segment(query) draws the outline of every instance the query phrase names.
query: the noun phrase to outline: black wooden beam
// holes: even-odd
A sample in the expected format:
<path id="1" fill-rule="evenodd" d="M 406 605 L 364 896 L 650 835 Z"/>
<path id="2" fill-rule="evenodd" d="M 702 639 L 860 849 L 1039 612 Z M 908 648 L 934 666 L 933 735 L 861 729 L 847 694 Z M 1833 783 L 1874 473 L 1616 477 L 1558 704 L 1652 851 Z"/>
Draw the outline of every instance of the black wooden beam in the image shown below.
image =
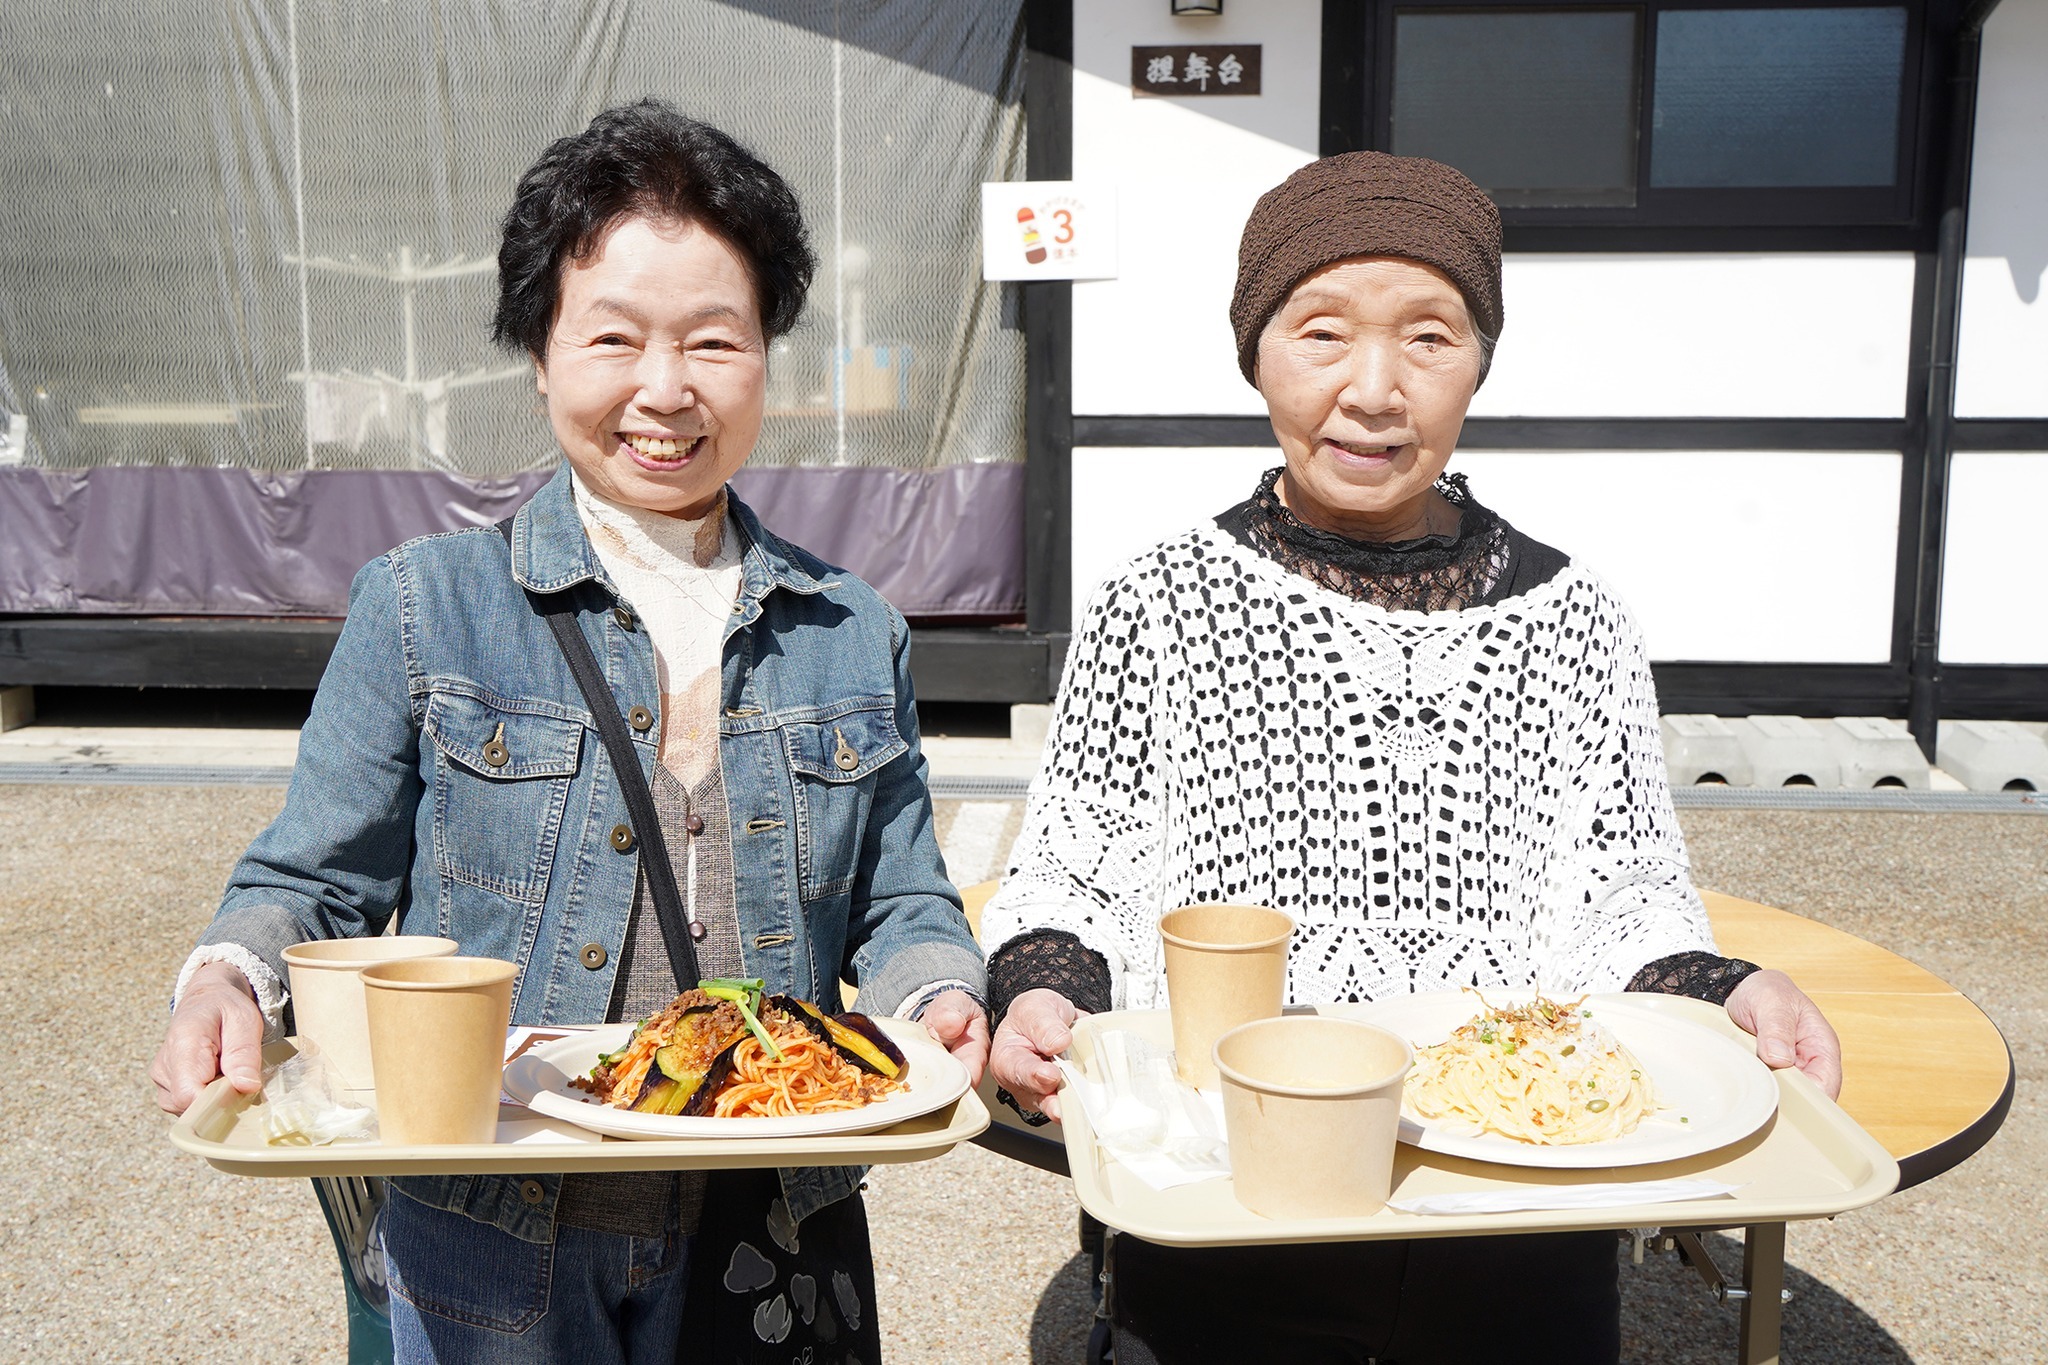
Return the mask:
<path id="1" fill-rule="evenodd" d="M 0 617 L 0 684 L 198 688 L 311 689 L 317 685 L 341 628 L 339 619 L 179 617 Z"/>
<path id="2" fill-rule="evenodd" d="M 1772 450 L 1807 451 L 1897 451 L 1908 439 L 1908 423 L 1902 419 L 1817 418 L 1616 418 L 1594 417 L 1528 418 L 1475 417 L 1466 419 L 1458 446 L 1465 450 L 1707 451 Z M 1072 428 L 1072 444 L 1083 447 L 1268 447 L 1274 444 L 1268 417 L 1225 414 L 1075 416 Z M 2020 442 L 2048 433 L 2048 423 L 1997 423 L 1998 438 Z"/>
<path id="3" fill-rule="evenodd" d="M 0 685 L 311 690 L 317 686 L 340 631 L 339 619 L 178 617 L 149 618 L 0 616 Z M 912 632 L 912 673 L 918 697 L 925 701 L 1014 703 L 1048 701 L 1056 686 L 1066 640 L 1019 629 L 924 627 Z"/>
<path id="4" fill-rule="evenodd" d="M 1903 670 L 1888 664 L 1790 664 L 1671 662 L 1652 664 L 1660 710 L 1668 714 L 1700 713 L 1726 715 L 1787 714 L 1811 717 L 1844 716 L 1905 716 L 1909 692 Z"/>
<path id="5" fill-rule="evenodd" d="M 2048 720 L 2048 665 L 1967 665 L 1945 664 L 1942 676 L 1943 717 L 1950 719 L 1997 719 Z"/>
<path id="6" fill-rule="evenodd" d="M 1064 633 L 1071 625 L 1071 508 L 1073 425 L 1071 394 L 1072 285 L 1064 280 L 1020 284 L 1026 351 L 1025 603 L 1028 628 L 1044 634 Z M 1073 0 L 1027 0 L 1025 85 L 1026 175 L 1031 180 L 1070 179 L 1073 162 Z"/>
<path id="7" fill-rule="evenodd" d="M 919 701 L 1018 703 L 1049 701 L 1058 682 L 1054 666 L 1054 641 L 1047 635 L 1014 629 L 931 628 L 913 628 L 911 650 L 912 681 Z"/>
<path id="8" fill-rule="evenodd" d="M 1953 423 L 1953 449 L 1972 451 L 2048 452 L 2048 419 L 1959 419 Z"/>

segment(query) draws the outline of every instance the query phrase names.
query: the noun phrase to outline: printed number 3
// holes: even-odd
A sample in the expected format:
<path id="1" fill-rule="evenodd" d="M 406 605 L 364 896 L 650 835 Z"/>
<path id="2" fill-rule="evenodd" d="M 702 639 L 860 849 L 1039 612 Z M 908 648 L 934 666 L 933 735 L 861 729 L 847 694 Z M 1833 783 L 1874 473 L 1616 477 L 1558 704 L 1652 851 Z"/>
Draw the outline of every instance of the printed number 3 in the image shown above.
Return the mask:
<path id="1" fill-rule="evenodd" d="M 1060 209 L 1054 211 L 1053 216 L 1057 221 L 1059 225 L 1054 238 L 1055 242 L 1063 245 L 1072 241 L 1074 236 L 1072 221 L 1072 213 L 1068 210 Z"/>

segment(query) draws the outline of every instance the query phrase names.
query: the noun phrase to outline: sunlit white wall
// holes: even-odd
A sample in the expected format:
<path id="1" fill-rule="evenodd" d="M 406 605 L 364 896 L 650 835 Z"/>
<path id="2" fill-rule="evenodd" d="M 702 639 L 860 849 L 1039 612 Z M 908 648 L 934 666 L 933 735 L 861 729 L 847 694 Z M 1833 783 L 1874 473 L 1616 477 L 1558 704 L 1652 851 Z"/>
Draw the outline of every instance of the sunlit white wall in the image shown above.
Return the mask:
<path id="1" fill-rule="evenodd" d="M 2041 588 L 2044 560 L 2043 520 L 2048 514 L 2048 452 L 2022 453 L 1958 453 L 1952 465 L 1943 588 L 1941 653 L 1947 663 L 2048 664 L 2048 609 Z"/>
<path id="2" fill-rule="evenodd" d="M 1739 452 L 1458 452 L 1451 467 L 1468 473 L 1475 494 L 1531 536 L 1556 546 L 1612 583 L 1641 622 L 1653 659 L 1880 663 L 1889 657 L 1900 463 L 1896 453 Z M 1279 461 L 1275 450 L 1093 448 L 1075 451 L 1073 580 L 1076 621 L 1091 591 L 1123 562 L 1160 540 L 1204 521 L 1250 494 L 1260 472 Z"/>
<path id="3" fill-rule="evenodd" d="M 1963 417 L 2048 418 L 2048 298 L 2043 297 L 2048 269 L 2048 0 L 2018 0 L 1996 9 L 1987 25 L 1982 48 L 1957 381 L 1958 414 Z"/>
<path id="4" fill-rule="evenodd" d="M 1075 5 L 1074 176 L 1111 182 L 1118 186 L 1120 279 L 1073 286 L 1073 392 L 1075 413 L 1246 413 L 1264 410 L 1237 371 L 1227 313 L 1241 228 L 1258 196 L 1317 155 L 1320 92 L 1321 0 L 1277 0 L 1229 5 L 1219 19 L 1175 19 L 1162 0 L 1091 0 Z M 1261 43 L 1262 95 L 1179 99 L 1134 98 L 1130 85 L 1130 49 L 1135 45 Z"/>
<path id="5" fill-rule="evenodd" d="M 1318 141 L 1321 0 L 1264 0 L 1210 21 L 1175 20 L 1157 0 L 1095 0 L 1076 7 L 1075 175 L 1117 185 L 1122 219 L 1120 279 L 1074 286 L 1073 389 L 1075 414 L 1259 414 L 1264 405 L 1237 372 L 1226 313 L 1242 223 L 1258 195 L 1314 156 Z M 1658 659 L 1876 663 L 1889 657 L 1901 462 L 1890 452 L 1463 452 L 1459 457 L 1486 498 L 1516 521 L 1607 574 L 1637 609 Z M 1523 254 L 1505 261 L 1505 330 L 1492 375 L 1472 407 L 1474 416 L 1900 418 L 1905 410 L 1914 261 L 1905 253 Z M 2000 7 L 1985 40 L 1959 387 L 1961 416 L 2048 416 L 2048 80 L 2048 0 Z M 2048 507 L 2048 455 L 1987 462 L 1959 456 L 1951 504 L 1944 654 L 1955 662 L 2048 660 L 2048 622 L 2010 558 L 2027 539 L 2008 526 Z M 1072 531 L 1075 608 L 1122 559 L 1244 497 L 1273 450 L 1076 450 Z M 1135 100 L 1128 86 L 1132 45 L 1262 43 L 1265 94 L 1255 99 Z"/>
<path id="6" fill-rule="evenodd" d="M 1914 266 L 1910 254 L 1714 254 L 1553 255 L 1524 253 L 1506 258 L 1503 275 L 1505 324 L 1492 372 L 1471 409 L 1480 416 L 1735 417 L 1899 417 L 1905 402 Z"/>

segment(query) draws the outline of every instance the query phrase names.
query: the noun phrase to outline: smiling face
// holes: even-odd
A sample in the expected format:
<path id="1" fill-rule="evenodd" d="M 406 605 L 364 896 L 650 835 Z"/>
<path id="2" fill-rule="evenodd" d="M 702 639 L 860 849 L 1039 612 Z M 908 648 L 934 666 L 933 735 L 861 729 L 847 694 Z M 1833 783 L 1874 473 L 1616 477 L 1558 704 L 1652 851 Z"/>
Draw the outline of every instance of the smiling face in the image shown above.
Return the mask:
<path id="1" fill-rule="evenodd" d="M 536 361 L 537 379 L 556 438 L 574 470 L 593 491 L 616 502 L 694 519 L 707 513 L 727 479 L 743 465 L 759 436 L 765 398 L 766 346 L 755 289 L 745 258 L 722 238 L 693 223 L 627 217 L 612 225 L 589 256 L 563 265 L 558 308 L 543 357 Z"/>
<path id="2" fill-rule="evenodd" d="M 1358 539 L 1397 540 L 1455 529 L 1456 510 L 1431 489 L 1449 460 L 1480 377 L 1481 343 L 1465 301 L 1448 277 L 1433 267 L 1397 257 L 1351 258 L 1315 271 L 1297 284 L 1263 331 L 1257 353 L 1257 380 L 1287 465 L 1278 489 L 1285 505 L 1303 522 Z"/>

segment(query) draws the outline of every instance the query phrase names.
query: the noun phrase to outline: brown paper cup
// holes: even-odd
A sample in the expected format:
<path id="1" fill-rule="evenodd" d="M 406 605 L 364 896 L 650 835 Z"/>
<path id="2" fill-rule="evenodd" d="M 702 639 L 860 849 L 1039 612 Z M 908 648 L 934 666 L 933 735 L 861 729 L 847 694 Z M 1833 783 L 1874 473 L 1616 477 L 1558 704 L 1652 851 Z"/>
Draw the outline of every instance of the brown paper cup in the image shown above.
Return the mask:
<path id="1" fill-rule="evenodd" d="M 1244 1023 L 1280 1015 L 1285 999 L 1287 954 L 1294 921 L 1283 912 L 1261 906 L 1194 905 L 1170 911 L 1160 918 L 1177 1072 L 1182 1079 L 1201 1089 L 1215 1089 L 1219 1081 L 1211 1060 L 1217 1038 Z"/>
<path id="2" fill-rule="evenodd" d="M 1273 1219 L 1369 1216 L 1384 1207 L 1390 1192 L 1403 1081 L 1414 1060 L 1411 1046 L 1395 1033 L 1360 1021 L 1298 1015 L 1258 1021 L 1235 1029 L 1218 1040 L 1213 1057 L 1221 1077 L 1227 1135 L 1236 1197 L 1249 1211 Z"/>
<path id="3" fill-rule="evenodd" d="M 399 961 L 366 968 L 361 972 L 376 1076 L 380 1140 L 389 1145 L 491 1143 L 494 1139 L 515 965 L 494 959 L 456 956 Z"/>
<path id="4" fill-rule="evenodd" d="M 297 1038 L 313 1043 L 339 1074 L 341 1084 L 350 1089 L 373 1089 L 374 1081 L 360 971 L 370 965 L 403 959 L 453 955 L 460 946 L 452 939 L 427 936 L 394 935 L 388 936 L 308 941 L 284 949 Z"/>

